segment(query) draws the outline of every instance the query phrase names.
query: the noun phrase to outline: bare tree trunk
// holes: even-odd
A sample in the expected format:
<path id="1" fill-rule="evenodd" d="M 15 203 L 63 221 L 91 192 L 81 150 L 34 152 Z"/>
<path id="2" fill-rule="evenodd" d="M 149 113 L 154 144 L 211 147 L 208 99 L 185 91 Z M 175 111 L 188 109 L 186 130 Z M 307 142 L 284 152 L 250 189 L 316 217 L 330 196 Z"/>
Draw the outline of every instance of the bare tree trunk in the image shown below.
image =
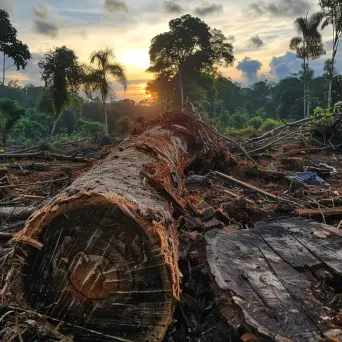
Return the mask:
<path id="1" fill-rule="evenodd" d="M 53 124 L 53 126 L 50 137 L 52 137 L 54 134 L 58 121 L 58 119 L 56 119 Z"/>
<path id="2" fill-rule="evenodd" d="M 183 85 L 182 76 L 182 72 L 183 71 L 179 70 L 179 83 L 181 98 L 181 107 L 183 106 L 184 102 L 184 92 Z"/>
<path id="3" fill-rule="evenodd" d="M 5 85 L 5 76 L 6 68 L 5 70 L 6 62 L 6 56 L 4 52 L 3 54 L 3 79 L 2 84 Z"/>
<path id="4" fill-rule="evenodd" d="M 332 106 L 332 79 L 329 80 L 328 96 L 328 108 L 331 108 Z"/>
<path id="5" fill-rule="evenodd" d="M 304 77 L 304 118 L 306 118 L 307 114 L 306 108 L 307 102 L 307 97 L 306 88 L 306 84 L 305 75 Z"/>
<path id="6" fill-rule="evenodd" d="M 307 113 L 306 117 L 309 117 L 310 115 L 310 107 L 311 103 L 310 98 L 311 100 L 310 89 L 310 80 L 308 80 L 307 85 Z"/>
<path id="7" fill-rule="evenodd" d="M 106 135 L 109 135 L 108 120 L 107 105 L 106 101 L 104 101 L 104 105 L 105 119 L 105 131 Z"/>

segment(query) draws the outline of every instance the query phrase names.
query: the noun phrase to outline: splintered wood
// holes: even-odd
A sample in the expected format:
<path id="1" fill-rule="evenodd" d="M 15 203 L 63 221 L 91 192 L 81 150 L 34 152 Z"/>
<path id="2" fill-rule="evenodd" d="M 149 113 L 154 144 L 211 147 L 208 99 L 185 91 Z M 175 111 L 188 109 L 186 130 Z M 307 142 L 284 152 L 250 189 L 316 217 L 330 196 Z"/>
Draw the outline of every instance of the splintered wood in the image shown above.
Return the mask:
<path id="1" fill-rule="evenodd" d="M 182 206 L 183 173 L 187 158 L 187 141 L 192 139 L 160 127 L 154 127 L 141 135 L 118 146 L 101 162 L 58 195 L 29 219 L 24 230 L 15 236 L 21 247 L 16 251 L 25 264 L 20 268 L 16 268 L 17 277 L 13 284 L 19 305 L 54 319 L 60 329 L 67 333 L 74 333 L 78 341 L 161 341 L 172 318 L 175 300 L 179 298 L 178 243 L 172 204 L 162 196 L 166 196 L 177 205 Z"/>
<path id="2" fill-rule="evenodd" d="M 324 303 L 319 288 L 327 284 L 332 287 L 338 283 L 342 273 L 342 236 L 334 234 L 339 231 L 332 227 L 300 219 L 291 219 L 287 218 L 276 221 L 265 221 L 257 223 L 255 229 L 231 232 L 219 230 L 213 230 L 205 234 L 207 245 L 207 258 L 213 275 L 220 290 L 218 292 L 221 297 L 229 297 L 241 310 L 246 323 L 262 335 L 277 341 L 319 341 L 324 336 L 327 340 L 342 341 L 342 331 L 332 323 L 331 309 L 326 306 L 337 304 L 340 309 L 339 299 L 335 297 Z M 229 314 L 230 311 L 223 307 L 222 311 L 229 323 L 234 324 L 235 317 Z"/>

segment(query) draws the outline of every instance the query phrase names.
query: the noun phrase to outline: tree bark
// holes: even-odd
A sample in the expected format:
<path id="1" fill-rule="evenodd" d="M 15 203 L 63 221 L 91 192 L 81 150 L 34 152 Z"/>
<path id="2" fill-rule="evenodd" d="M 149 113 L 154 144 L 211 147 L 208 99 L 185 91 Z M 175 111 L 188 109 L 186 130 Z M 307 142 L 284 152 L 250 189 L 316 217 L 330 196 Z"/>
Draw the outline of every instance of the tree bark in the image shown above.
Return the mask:
<path id="1" fill-rule="evenodd" d="M 184 193 L 182 175 L 188 159 L 187 143 L 195 141 L 185 127 L 178 125 L 173 129 L 155 127 L 136 137 L 130 139 L 112 151 L 108 157 L 54 198 L 28 220 L 23 231 L 14 236 L 19 243 L 18 252 L 26 262 L 14 265 L 14 272 L 17 276 L 12 286 L 20 305 L 68 324 L 58 324 L 65 330 L 76 334 L 76 341 L 161 341 L 172 318 L 174 303 L 179 297 L 178 249 L 177 224 L 173 217 L 173 207 L 184 208 L 187 203 L 181 199 Z"/>
<path id="2" fill-rule="evenodd" d="M 58 119 L 54 121 L 51 133 L 50 137 L 53 137 L 55 131 L 58 121 Z"/>
<path id="3" fill-rule="evenodd" d="M 182 76 L 182 72 L 180 68 L 179 73 L 179 83 L 181 98 L 181 107 L 183 106 L 184 102 L 184 92 L 183 85 Z"/>
<path id="4" fill-rule="evenodd" d="M 306 103 L 307 99 L 307 93 L 306 86 L 307 88 L 306 79 L 306 70 L 304 67 L 304 83 L 303 81 L 304 85 L 304 118 L 308 117 L 307 116 L 307 112 L 306 108 L 307 102 Z"/>
<path id="5" fill-rule="evenodd" d="M 309 117 L 310 115 L 310 96 L 311 98 L 310 93 L 310 80 L 308 80 L 307 83 L 307 112 L 306 117 Z"/>
<path id="6" fill-rule="evenodd" d="M 328 108 L 331 108 L 332 104 L 332 79 L 329 80 L 328 96 Z"/>
<path id="7" fill-rule="evenodd" d="M 104 106 L 105 118 L 105 127 L 106 135 L 109 135 L 108 122 L 107 104 L 105 100 L 104 102 Z"/>
<path id="8" fill-rule="evenodd" d="M 6 68 L 5 70 L 6 62 L 6 56 L 4 52 L 3 54 L 3 79 L 2 84 L 5 85 L 5 76 Z"/>

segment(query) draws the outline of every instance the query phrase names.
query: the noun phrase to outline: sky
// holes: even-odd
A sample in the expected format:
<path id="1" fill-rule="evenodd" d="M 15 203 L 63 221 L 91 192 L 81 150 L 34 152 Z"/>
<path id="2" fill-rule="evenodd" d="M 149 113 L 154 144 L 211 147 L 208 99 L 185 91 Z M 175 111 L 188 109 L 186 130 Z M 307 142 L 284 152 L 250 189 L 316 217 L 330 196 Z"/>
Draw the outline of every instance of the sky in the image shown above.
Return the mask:
<path id="1" fill-rule="evenodd" d="M 235 63 L 233 67 L 220 69 L 223 75 L 243 84 L 248 84 L 265 79 L 277 81 L 300 69 L 301 63 L 289 49 L 289 41 L 296 34 L 293 24 L 295 18 L 318 11 L 317 0 L 205 0 L 203 2 L 196 0 L 27 0 L 0 0 L 0 8 L 6 9 L 10 14 L 11 21 L 18 31 L 18 38 L 28 45 L 33 57 L 24 71 L 11 70 L 7 75 L 7 80 L 16 79 L 22 84 L 41 85 L 39 70 L 37 63 L 49 49 L 65 45 L 76 52 L 81 62 L 89 62 L 89 56 L 93 50 L 109 47 L 114 49 L 117 58 L 125 67 L 128 79 L 128 88 L 125 93 L 119 85 L 114 83 L 118 99 L 129 98 L 138 101 L 144 99 L 146 81 L 153 78 L 152 74 L 145 72 L 149 65 L 148 49 L 152 38 L 160 33 L 168 31 L 168 22 L 172 19 L 188 13 L 201 18 L 212 28 L 220 29 L 234 46 Z M 323 60 L 331 56 L 331 30 L 325 29 L 322 33 L 327 55 L 311 64 L 317 77 L 323 73 Z M 342 72 L 342 58 L 338 58 L 337 68 Z"/>

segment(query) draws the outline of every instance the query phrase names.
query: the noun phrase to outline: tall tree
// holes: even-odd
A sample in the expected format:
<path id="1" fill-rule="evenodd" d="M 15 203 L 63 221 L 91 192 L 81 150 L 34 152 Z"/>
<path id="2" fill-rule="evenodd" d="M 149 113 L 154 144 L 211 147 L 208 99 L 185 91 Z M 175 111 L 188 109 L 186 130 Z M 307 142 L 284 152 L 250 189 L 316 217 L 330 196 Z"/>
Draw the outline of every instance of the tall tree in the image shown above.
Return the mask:
<path id="1" fill-rule="evenodd" d="M 84 76 L 82 66 L 79 64 L 78 59 L 74 51 L 69 49 L 65 46 L 52 50 L 46 54 L 44 59 L 37 64 L 42 70 L 41 74 L 42 79 L 45 83 L 45 88 L 49 89 L 52 99 L 54 110 L 54 115 L 55 120 L 51 135 L 53 135 L 58 121 L 62 114 L 71 104 L 73 97 L 77 96 L 79 90 Z"/>
<path id="2" fill-rule="evenodd" d="M 328 107 L 331 108 L 332 106 L 332 84 L 335 74 L 335 67 L 337 51 L 338 51 L 339 41 L 342 37 L 342 4 L 341 0 L 320 0 L 319 3 L 324 13 L 325 18 L 322 25 L 322 29 L 330 25 L 332 26 L 333 46 L 331 59 L 328 59 L 326 66 L 326 71 L 328 71 L 329 77 L 328 102 Z"/>
<path id="3" fill-rule="evenodd" d="M 323 18 L 323 12 L 318 12 L 309 17 L 309 16 L 297 18 L 294 23 L 297 31 L 300 35 L 291 39 L 290 45 L 290 49 L 296 51 L 297 57 L 303 60 L 303 64 L 304 84 L 304 117 L 309 116 L 310 110 L 310 83 L 309 72 L 310 62 L 320 57 L 325 53 L 320 32 L 318 30 L 320 24 Z"/>
<path id="4" fill-rule="evenodd" d="M 90 59 L 90 64 L 97 64 L 97 68 L 90 67 L 89 66 L 84 80 L 85 88 L 85 92 L 90 95 L 93 93 L 99 93 L 104 107 L 106 135 L 109 135 L 108 124 L 107 102 L 109 98 L 114 96 L 115 92 L 111 85 L 110 77 L 117 79 L 123 86 L 126 91 L 127 85 L 127 79 L 124 68 L 116 60 L 113 49 L 108 48 L 92 52 Z"/>
<path id="5" fill-rule="evenodd" d="M 207 24 L 198 18 L 189 15 L 185 15 L 180 18 L 169 21 L 169 26 L 170 30 L 155 37 L 152 40 L 149 52 L 150 58 L 150 66 L 147 71 L 155 73 L 157 79 L 164 79 L 170 81 L 177 79 L 181 107 L 186 97 L 184 93 L 184 82 L 185 76 L 188 80 L 194 73 L 204 71 L 211 73 L 214 72 L 217 66 L 223 65 L 227 66 L 232 64 L 234 60 L 233 53 L 233 46 L 228 41 L 221 31 L 215 29 L 211 30 Z"/>
<path id="6" fill-rule="evenodd" d="M 0 118 L 2 126 L 2 144 L 5 145 L 7 140 L 8 135 L 10 131 L 14 126 L 19 119 L 25 114 L 25 109 L 19 106 L 18 102 L 16 101 L 5 98 L 1 98 L 3 99 L 0 99 Z"/>
<path id="7" fill-rule="evenodd" d="M 5 79 L 6 71 L 10 68 L 15 66 L 17 70 L 24 69 L 27 65 L 27 61 L 31 59 L 31 55 L 27 46 L 17 39 L 17 31 L 10 22 L 9 15 L 4 9 L 0 9 L 0 51 L 2 54 L 3 59 L 2 68 L 3 73 L 2 78 L 2 84 L 5 85 Z M 11 64 L 7 67 L 6 62 L 9 60 Z"/>

